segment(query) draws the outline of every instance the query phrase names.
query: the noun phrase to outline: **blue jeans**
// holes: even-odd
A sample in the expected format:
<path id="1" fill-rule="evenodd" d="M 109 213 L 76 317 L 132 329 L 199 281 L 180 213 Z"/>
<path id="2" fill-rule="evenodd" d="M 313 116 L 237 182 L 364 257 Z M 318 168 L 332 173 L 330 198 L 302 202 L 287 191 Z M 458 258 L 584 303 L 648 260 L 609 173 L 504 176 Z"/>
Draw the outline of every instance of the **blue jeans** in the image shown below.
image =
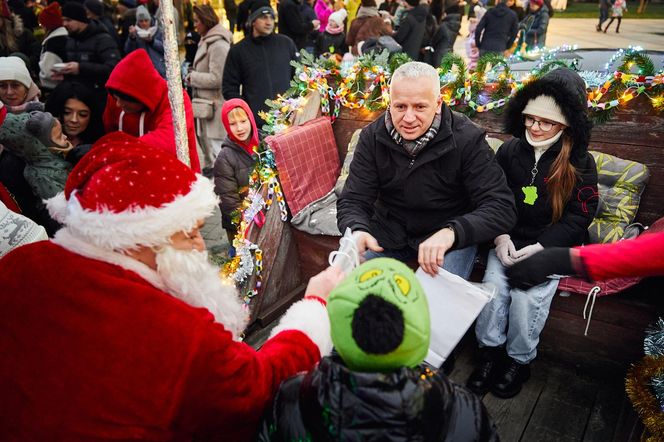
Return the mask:
<path id="1" fill-rule="evenodd" d="M 506 344 L 507 355 L 522 364 L 526 364 L 530 362 L 536 357 L 540 334 L 543 329 L 548 316 L 551 303 L 560 280 L 554 279 L 524 291 L 517 289 L 509 288 L 505 274 L 505 268 L 496 256 L 495 250 L 492 249 L 489 253 L 486 271 L 482 282 L 495 284 L 497 291 L 491 302 L 487 304 L 478 317 L 475 329 L 477 340 L 481 347 L 487 346 L 495 347 Z"/>
<path id="2" fill-rule="evenodd" d="M 468 279 L 471 274 L 477 252 L 477 245 L 473 245 L 462 249 L 454 250 L 450 251 L 444 255 L 444 260 L 442 268 L 447 271 L 463 278 Z M 364 256 L 365 260 L 368 260 L 380 257 L 389 257 L 404 262 L 417 260 L 418 252 L 410 247 L 398 250 L 386 250 L 382 252 L 376 252 L 369 250 L 366 251 Z"/>

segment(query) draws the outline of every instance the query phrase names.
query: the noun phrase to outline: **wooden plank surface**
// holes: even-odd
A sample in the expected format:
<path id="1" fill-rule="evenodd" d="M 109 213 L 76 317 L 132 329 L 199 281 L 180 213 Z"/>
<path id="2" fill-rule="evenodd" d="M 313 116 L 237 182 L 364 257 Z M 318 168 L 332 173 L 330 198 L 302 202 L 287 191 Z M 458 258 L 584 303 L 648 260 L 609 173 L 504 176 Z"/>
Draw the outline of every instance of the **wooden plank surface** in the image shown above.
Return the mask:
<path id="1" fill-rule="evenodd" d="M 619 380 L 612 382 L 608 382 L 600 384 L 587 424 L 583 439 L 583 442 L 605 442 L 613 440 L 614 435 L 616 431 L 616 425 L 627 397 L 624 391 L 624 383 Z"/>

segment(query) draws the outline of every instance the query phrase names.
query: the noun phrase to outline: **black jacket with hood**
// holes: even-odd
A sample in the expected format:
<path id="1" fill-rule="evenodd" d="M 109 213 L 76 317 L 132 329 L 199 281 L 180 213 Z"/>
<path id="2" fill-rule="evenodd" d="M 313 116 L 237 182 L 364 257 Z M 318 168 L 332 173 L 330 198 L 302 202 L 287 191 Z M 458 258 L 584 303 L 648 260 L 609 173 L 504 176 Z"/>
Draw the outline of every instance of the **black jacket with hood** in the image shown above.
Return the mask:
<path id="1" fill-rule="evenodd" d="M 508 184 L 514 194 L 518 215 L 517 223 L 510 235 L 517 249 L 538 242 L 544 247 L 560 246 L 567 247 L 578 245 L 587 240 L 588 228 L 594 217 L 598 206 L 597 173 L 595 161 L 587 149 L 591 133 L 592 125 L 587 115 L 585 82 L 574 72 L 567 69 L 557 69 L 538 80 L 525 85 L 510 101 L 505 114 L 505 131 L 517 137 L 506 142 L 497 152 L 496 159 L 505 172 Z M 522 113 L 529 100 L 541 95 L 553 96 L 569 123 L 564 135 L 571 137 L 573 144 L 570 161 L 577 171 L 577 182 L 566 205 L 561 219 L 552 224 L 552 210 L 546 183 L 552 165 L 562 147 L 562 137 L 556 143 L 543 153 L 537 164 L 538 172 L 533 183 L 537 188 L 538 197 L 532 206 L 525 203 L 522 187 L 530 185 L 532 168 L 535 163 L 534 149 L 526 142 L 524 121 Z"/>
<path id="2" fill-rule="evenodd" d="M 111 72 L 120 60 L 120 53 L 116 41 L 99 22 L 92 21 L 87 24 L 86 29 L 79 33 L 70 33 L 69 37 L 66 44 L 67 62 L 79 62 L 79 74 L 71 77 L 94 88 L 103 88 L 110 75 Z"/>
<path id="3" fill-rule="evenodd" d="M 417 250 L 420 243 L 445 226 L 451 226 L 455 231 L 457 249 L 491 240 L 501 234 L 511 230 L 516 220 L 516 212 L 512 193 L 507 186 L 504 175 L 485 139 L 485 133 L 465 116 L 452 111 L 443 103 L 440 130 L 414 159 L 403 148 L 392 140 L 385 126 L 384 114 L 362 131 L 350 168 L 350 172 L 337 205 L 337 218 L 340 231 L 350 228 L 371 233 L 382 247 L 393 250 L 408 247 Z"/>
<path id="4" fill-rule="evenodd" d="M 501 54 L 513 44 L 516 38 L 518 30 L 518 19 L 517 14 L 513 11 L 504 3 L 500 3 L 496 6 L 488 10 L 477 25 L 475 32 L 475 42 L 480 51 L 487 52 L 496 52 Z"/>
<path id="5" fill-rule="evenodd" d="M 390 373 L 369 373 L 353 372 L 346 367 L 338 356 L 323 358 L 317 368 L 306 374 L 301 374 L 284 381 L 271 405 L 266 411 L 258 437 L 258 441 L 404 441 L 441 442 L 498 441 L 498 435 L 481 400 L 474 394 L 441 376 L 422 367 L 414 368 L 402 368 Z"/>
<path id="6" fill-rule="evenodd" d="M 412 60 L 420 60 L 420 50 L 423 44 L 426 28 L 426 21 L 429 14 L 429 5 L 419 4 L 408 12 L 402 21 L 397 32 L 393 37 L 402 47 L 403 52 L 409 55 Z"/>

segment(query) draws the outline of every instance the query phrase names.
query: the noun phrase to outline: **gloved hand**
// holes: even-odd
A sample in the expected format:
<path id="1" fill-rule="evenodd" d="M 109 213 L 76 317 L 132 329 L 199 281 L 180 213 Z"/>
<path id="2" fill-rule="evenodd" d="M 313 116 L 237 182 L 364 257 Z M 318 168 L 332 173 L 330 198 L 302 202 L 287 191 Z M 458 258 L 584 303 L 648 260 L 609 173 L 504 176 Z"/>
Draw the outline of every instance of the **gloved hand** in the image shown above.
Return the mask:
<path id="1" fill-rule="evenodd" d="M 555 247 L 545 249 L 515 264 L 506 270 L 506 275 L 510 286 L 524 290 L 540 284 L 546 281 L 548 276 L 553 274 L 566 275 L 575 275 L 576 273 L 572 263 L 571 252 L 570 248 Z"/>
<path id="2" fill-rule="evenodd" d="M 498 258 L 503 265 L 503 266 L 508 267 L 512 266 L 515 262 L 516 254 L 516 250 L 513 242 L 508 234 L 504 234 L 495 238 L 494 243 L 496 246 L 495 250 Z"/>
<path id="3" fill-rule="evenodd" d="M 543 246 L 539 243 L 536 243 L 531 245 L 526 246 L 516 251 L 515 258 L 515 262 L 519 262 L 526 259 L 534 254 L 543 250 Z"/>

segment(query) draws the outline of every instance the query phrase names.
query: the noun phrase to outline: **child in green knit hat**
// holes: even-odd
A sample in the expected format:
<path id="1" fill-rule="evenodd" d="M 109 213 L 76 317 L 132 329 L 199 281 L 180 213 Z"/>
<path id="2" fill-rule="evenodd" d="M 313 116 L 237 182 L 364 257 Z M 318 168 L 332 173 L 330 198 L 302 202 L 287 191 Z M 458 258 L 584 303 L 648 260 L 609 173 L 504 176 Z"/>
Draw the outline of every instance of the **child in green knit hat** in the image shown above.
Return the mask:
<path id="1" fill-rule="evenodd" d="M 322 359 L 317 367 L 308 373 L 298 375 L 283 382 L 272 404 L 266 411 L 258 440 L 390 440 L 457 441 L 498 440 L 496 430 L 479 398 L 465 388 L 455 384 L 423 363 L 429 347 L 430 328 L 428 304 L 423 289 L 412 271 L 405 264 L 390 258 L 378 258 L 366 262 L 354 270 L 330 294 L 327 305 L 335 353 Z"/>

